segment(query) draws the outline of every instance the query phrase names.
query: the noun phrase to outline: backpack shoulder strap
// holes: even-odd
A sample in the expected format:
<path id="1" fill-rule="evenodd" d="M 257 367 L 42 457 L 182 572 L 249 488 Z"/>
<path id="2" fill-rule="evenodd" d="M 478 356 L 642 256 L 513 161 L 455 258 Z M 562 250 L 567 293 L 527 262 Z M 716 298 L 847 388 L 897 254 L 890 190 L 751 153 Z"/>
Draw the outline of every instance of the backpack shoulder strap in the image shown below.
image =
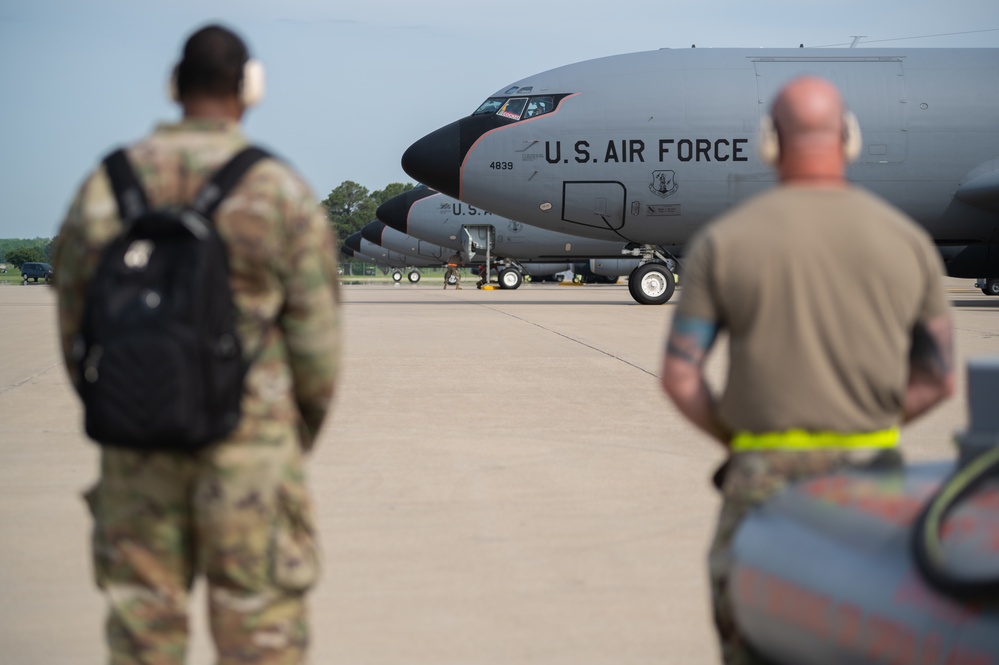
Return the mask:
<path id="1" fill-rule="evenodd" d="M 123 148 L 119 148 L 104 158 L 103 163 L 112 186 L 122 221 L 127 225 L 134 219 L 148 210 L 148 200 L 145 192 Z"/>
<path id="2" fill-rule="evenodd" d="M 267 151 L 255 146 L 250 146 L 240 151 L 218 170 L 200 190 L 190 207 L 208 220 L 217 207 L 242 177 L 257 161 L 272 156 Z"/>

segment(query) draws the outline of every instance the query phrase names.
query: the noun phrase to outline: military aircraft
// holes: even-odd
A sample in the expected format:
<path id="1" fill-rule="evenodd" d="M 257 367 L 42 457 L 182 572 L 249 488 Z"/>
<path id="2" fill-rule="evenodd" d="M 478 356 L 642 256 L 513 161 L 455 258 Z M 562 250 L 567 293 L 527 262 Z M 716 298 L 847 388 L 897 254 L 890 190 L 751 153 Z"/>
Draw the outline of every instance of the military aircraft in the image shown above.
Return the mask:
<path id="1" fill-rule="evenodd" d="M 442 255 L 438 265 L 444 264 L 452 256 L 461 251 L 456 241 L 453 247 L 441 247 L 393 229 L 377 219 L 362 228 L 361 233 L 363 239 L 380 246 L 397 255 L 419 256 L 426 259 L 430 256 Z M 496 273 L 501 289 L 518 289 L 523 282 L 523 278 L 526 274 L 536 278 L 545 278 L 560 273 L 572 272 L 591 282 L 598 281 L 602 283 L 612 282 L 610 277 L 602 277 L 591 271 L 588 264 L 581 265 L 573 262 L 518 261 L 515 267 L 494 264 L 490 271 Z M 470 258 L 463 257 L 464 266 L 472 268 L 479 268 L 485 264 L 484 255 L 473 248 Z M 599 269 L 605 272 L 610 268 L 602 265 Z"/>
<path id="2" fill-rule="evenodd" d="M 619 276 L 631 272 L 637 265 L 637 259 L 620 258 L 625 244 L 618 240 L 606 241 L 540 229 L 481 210 L 420 185 L 385 202 L 377 210 L 378 219 L 396 231 L 461 252 L 466 261 L 488 254 L 500 259 L 498 270 L 500 284 L 505 288 L 517 288 L 524 274 L 537 275 L 542 268 L 537 266 L 526 269 L 527 262 L 572 262 L 577 265 L 581 260 L 590 260 L 584 269 L 575 264 L 572 269 L 577 275 L 582 274 L 596 282 L 616 282 Z"/>
<path id="3" fill-rule="evenodd" d="M 377 267 L 386 268 L 397 267 L 390 264 L 366 255 L 354 249 L 347 244 L 349 240 L 351 245 L 359 246 L 357 239 L 360 233 L 355 233 L 348 237 L 340 247 L 341 256 L 348 259 L 355 259 L 363 262 L 376 264 Z"/>
<path id="4" fill-rule="evenodd" d="M 344 258 L 357 260 L 366 263 L 372 263 L 381 268 L 392 268 L 393 266 L 383 263 L 354 250 L 344 244 L 340 248 L 341 256 Z"/>
<path id="5" fill-rule="evenodd" d="M 360 232 L 363 239 L 397 253 L 435 261 L 437 265 L 444 265 L 455 253 L 455 249 L 446 247 L 414 237 L 388 227 L 379 220 L 375 220 L 362 227 Z"/>
<path id="6" fill-rule="evenodd" d="M 407 274 L 408 280 L 412 283 L 420 282 L 421 276 L 416 268 L 423 267 L 435 267 L 440 266 L 440 261 L 406 255 L 386 249 L 363 238 L 360 232 L 356 232 L 345 239 L 343 243 L 345 248 L 349 249 L 360 258 L 381 265 L 387 265 L 393 268 L 392 277 L 395 282 L 401 281 L 404 270 Z"/>
<path id="7" fill-rule="evenodd" d="M 999 91 L 999 49 L 863 49 L 668 49 L 614 56 L 572 64 L 528 77 L 497 91 L 470 115 L 433 132 L 413 144 L 402 157 L 402 168 L 414 179 L 470 205 L 540 228 L 629 244 L 642 261 L 629 280 L 631 295 L 644 304 L 664 303 L 672 293 L 673 277 L 663 264 L 672 254 L 665 246 L 683 246 L 706 220 L 774 183 L 774 174 L 755 157 L 761 119 L 780 86 L 798 74 L 818 74 L 836 83 L 863 130 L 860 157 L 848 170 L 848 179 L 877 193 L 918 221 L 935 239 L 951 276 L 983 278 L 985 293 L 999 293 Z"/>
<path id="8" fill-rule="evenodd" d="M 393 270 L 393 277 L 397 282 L 402 280 L 402 272 L 399 268 L 372 258 L 354 250 L 344 244 L 340 248 L 341 256 L 346 259 L 351 259 L 359 261 L 363 263 L 370 263 L 375 265 L 375 267 L 386 271 L 390 269 Z"/>
<path id="9" fill-rule="evenodd" d="M 361 228 L 360 234 L 362 238 L 397 255 L 411 257 L 415 257 L 420 260 L 432 261 L 434 266 L 442 266 L 447 263 L 450 257 L 454 255 L 455 251 L 407 235 L 388 228 L 381 221 L 375 220 Z M 419 273 L 415 271 L 415 280 L 411 272 L 409 278 L 412 283 L 418 282 L 420 278 Z M 458 280 L 453 276 L 449 276 L 448 282 L 453 285 Z"/>

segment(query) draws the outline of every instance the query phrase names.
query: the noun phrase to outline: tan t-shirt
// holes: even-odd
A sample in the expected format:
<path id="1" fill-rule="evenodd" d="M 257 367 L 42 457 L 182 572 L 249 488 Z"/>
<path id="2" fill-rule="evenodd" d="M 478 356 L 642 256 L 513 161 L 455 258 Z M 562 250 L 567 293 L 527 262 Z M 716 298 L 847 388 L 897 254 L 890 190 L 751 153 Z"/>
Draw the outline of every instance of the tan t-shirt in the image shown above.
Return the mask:
<path id="1" fill-rule="evenodd" d="M 887 428 L 898 422 L 906 384 L 913 325 L 947 312 L 941 280 L 943 264 L 928 235 L 897 210 L 863 190 L 783 185 L 758 196 L 710 223 L 693 242 L 685 263 L 679 315 L 713 321 L 730 334 L 730 363 L 727 384 L 719 404 L 719 416 L 733 431 L 766 432 L 802 429 L 813 431 L 862 432 Z"/>

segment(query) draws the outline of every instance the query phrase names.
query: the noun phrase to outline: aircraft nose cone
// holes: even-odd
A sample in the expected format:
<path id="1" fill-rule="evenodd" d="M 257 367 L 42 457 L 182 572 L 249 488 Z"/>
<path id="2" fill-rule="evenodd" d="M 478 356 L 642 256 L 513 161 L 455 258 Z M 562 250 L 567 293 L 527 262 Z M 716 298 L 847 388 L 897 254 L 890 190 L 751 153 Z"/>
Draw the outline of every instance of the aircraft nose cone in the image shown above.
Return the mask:
<path id="1" fill-rule="evenodd" d="M 355 252 L 361 252 L 360 247 L 361 235 L 359 231 L 347 237 L 344 241 L 344 245 Z"/>
<path id="2" fill-rule="evenodd" d="M 435 190 L 455 198 L 459 197 L 460 183 L 460 173 L 463 156 L 461 152 L 461 131 L 459 123 L 455 122 L 445 126 L 418 140 L 406 150 L 401 159 L 402 168 L 409 176 Z"/>
<path id="3" fill-rule="evenodd" d="M 382 233 L 384 229 L 384 224 L 381 222 L 376 220 L 369 223 L 362 228 L 360 233 L 362 238 L 376 245 L 381 245 L 382 237 Z"/>
<path id="4" fill-rule="evenodd" d="M 408 233 L 408 214 L 411 206 L 410 199 L 410 192 L 407 191 L 392 198 L 380 205 L 376 211 L 376 215 L 379 220 L 387 226 L 404 233 Z"/>
<path id="5" fill-rule="evenodd" d="M 398 195 L 380 205 L 376 212 L 376 218 L 385 225 L 403 233 L 409 234 L 408 228 L 409 213 L 415 203 L 427 197 L 435 196 L 439 193 L 429 188 L 420 186 Z"/>
<path id="6" fill-rule="evenodd" d="M 345 246 L 341 246 L 340 250 L 342 255 L 347 258 L 353 258 L 355 254 L 354 250 L 350 249 L 350 248 Z"/>

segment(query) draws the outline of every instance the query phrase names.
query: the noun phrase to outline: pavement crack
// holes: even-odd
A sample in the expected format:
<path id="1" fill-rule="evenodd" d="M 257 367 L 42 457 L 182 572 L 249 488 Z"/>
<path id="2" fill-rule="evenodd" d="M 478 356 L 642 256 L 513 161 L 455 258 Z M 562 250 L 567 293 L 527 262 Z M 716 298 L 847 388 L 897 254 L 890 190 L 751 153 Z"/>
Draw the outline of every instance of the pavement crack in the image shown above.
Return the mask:
<path id="1" fill-rule="evenodd" d="M 547 332 L 558 336 L 609 357 L 657 379 L 661 378 L 656 374 L 619 356 L 592 345 L 579 339 L 524 318 L 497 308 L 482 304 L 477 305 L 482 307 L 536 327 Z"/>
<path id="2" fill-rule="evenodd" d="M 54 368 L 64 364 L 60 361 L 49 366 L 13 384 L 0 388 L 0 395 L 2 395 L 9 391 L 13 390 L 45 374 Z"/>

